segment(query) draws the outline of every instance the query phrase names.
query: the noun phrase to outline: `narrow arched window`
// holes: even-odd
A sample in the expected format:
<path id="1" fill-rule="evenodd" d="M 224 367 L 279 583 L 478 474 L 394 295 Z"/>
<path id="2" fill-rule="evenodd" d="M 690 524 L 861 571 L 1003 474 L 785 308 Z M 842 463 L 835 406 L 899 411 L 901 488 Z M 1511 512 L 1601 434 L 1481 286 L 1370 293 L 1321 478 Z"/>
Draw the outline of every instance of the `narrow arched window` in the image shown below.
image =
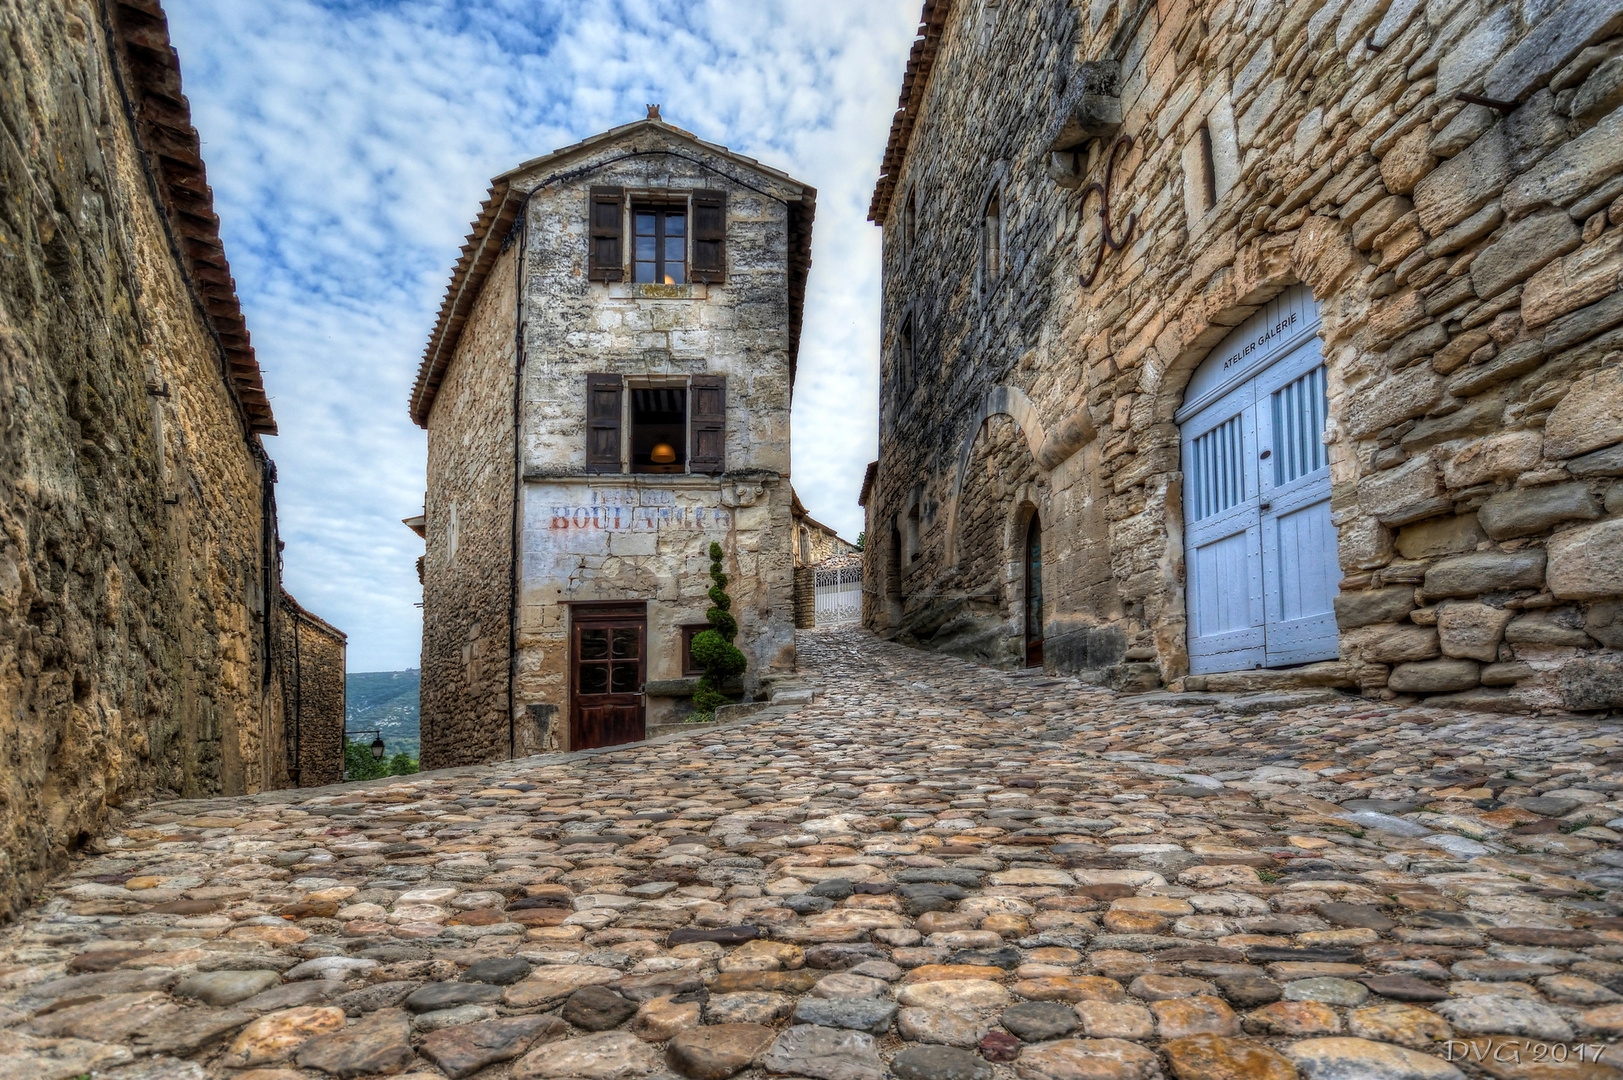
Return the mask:
<path id="1" fill-rule="evenodd" d="M 1000 196 L 995 191 L 987 202 L 983 211 L 981 253 L 981 278 L 983 291 L 989 290 L 1002 274 L 1003 227 Z"/>

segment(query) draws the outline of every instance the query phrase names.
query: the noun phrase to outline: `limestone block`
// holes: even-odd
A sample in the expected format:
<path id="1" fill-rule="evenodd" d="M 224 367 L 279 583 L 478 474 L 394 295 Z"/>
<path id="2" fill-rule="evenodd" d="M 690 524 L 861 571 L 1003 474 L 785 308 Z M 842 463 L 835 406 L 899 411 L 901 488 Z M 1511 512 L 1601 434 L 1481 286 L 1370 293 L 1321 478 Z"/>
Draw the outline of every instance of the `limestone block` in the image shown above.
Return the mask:
<path id="1" fill-rule="evenodd" d="M 1514 612 L 1475 602 L 1450 602 L 1442 606 L 1438 614 L 1437 629 L 1442 652 L 1451 657 L 1473 659 L 1488 662 L 1497 660 L 1499 642 Z"/>
<path id="2" fill-rule="evenodd" d="M 1512 476 L 1534 468 L 1540 461 L 1545 439 L 1538 431 L 1513 431 L 1483 439 L 1467 446 L 1444 461 L 1442 476 L 1450 489 L 1466 488 L 1495 478 Z"/>
<path id="3" fill-rule="evenodd" d="M 1543 82 L 1565 65 L 1585 46 L 1623 30 L 1623 13 L 1615 5 L 1584 0 L 1567 0 L 1560 7 L 1548 11 L 1519 42 L 1498 57 L 1485 81 L 1483 95 L 1500 100 L 1517 101 L 1531 88 Z"/>
<path id="4" fill-rule="evenodd" d="M 1342 593 L 1335 597 L 1333 603 L 1338 627 L 1346 629 L 1402 620 L 1415 608 L 1414 588 L 1404 585 L 1399 585 L 1369 591 Z"/>
<path id="5" fill-rule="evenodd" d="M 1560 522 L 1572 520 L 1592 520 L 1601 516 L 1600 506 L 1585 483 L 1568 483 L 1499 493 L 1493 496 L 1479 509 L 1478 518 L 1484 530 L 1494 539 L 1499 540 L 1542 533 Z"/>
<path id="6" fill-rule="evenodd" d="M 1391 531 L 1371 517 L 1361 515 L 1340 523 L 1338 528 L 1337 545 L 1338 562 L 1345 570 L 1362 570 L 1379 568 L 1390 561 L 1393 549 Z"/>
<path id="7" fill-rule="evenodd" d="M 1425 573 L 1423 592 L 1432 597 L 1456 597 L 1471 596 L 1490 591 L 1540 587 L 1544 583 L 1546 555 L 1543 550 L 1529 549 L 1515 552 L 1480 552 L 1447 558 L 1433 565 Z"/>
<path id="8" fill-rule="evenodd" d="M 1439 157 L 1449 158 L 1459 153 L 1496 125 L 1499 115 L 1488 107 L 1471 104 L 1460 110 L 1431 141 L 1429 150 Z"/>
<path id="9" fill-rule="evenodd" d="M 1427 660 L 1440 656 L 1439 634 L 1437 629 L 1409 624 L 1388 624 L 1370 627 L 1356 635 L 1362 657 L 1368 661 L 1384 663 L 1400 663 Z"/>
<path id="10" fill-rule="evenodd" d="M 1543 339 L 1546 353 L 1556 353 L 1611 329 L 1623 322 L 1623 291 L 1615 292 L 1598 302 L 1556 319 L 1544 331 Z"/>
<path id="11" fill-rule="evenodd" d="M 1579 477 L 1623 476 L 1623 444 L 1570 459 L 1565 462 L 1565 467 L 1570 474 Z"/>
<path id="12" fill-rule="evenodd" d="M 1396 541 L 1397 552 L 1407 559 L 1422 559 L 1471 551 L 1487 538 L 1474 513 L 1447 517 L 1438 517 L 1406 526 L 1399 531 Z"/>
<path id="13" fill-rule="evenodd" d="M 1487 664 L 1482 667 L 1480 674 L 1481 683 L 1486 686 L 1508 686 L 1524 679 L 1530 678 L 1535 674 L 1534 670 L 1529 664 L 1519 661 Z"/>
<path id="14" fill-rule="evenodd" d="M 1432 355 L 1431 362 L 1433 369 L 1444 375 L 1450 374 L 1464 365 L 1475 351 L 1491 341 L 1491 337 L 1487 330 L 1481 327 L 1457 334 L 1442 348 Z"/>
<path id="15" fill-rule="evenodd" d="M 1395 468 L 1366 477 L 1358 483 L 1358 500 L 1364 510 L 1385 525 L 1402 525 L 1434 515 L 1452 507 L 1452 501 L 1442 494 L 1440 486 L 1441 476 L 1429 456 L 1421 456 Z"/>
<path id="16" fill-rule="evenodd" d="M 1570 107 L 1571 119 L 1581 127 L 1588 127 L 1623 104 L 1623 56 L 1617 56 L 1599 65 L 1577 90 Z"/>
<path id="17" fill-rule="evenodd" d="M 1330 295 L 1362 262 L 1351 240 L 1349 232 L 1337 219 L 1324 215 L 1311 215 L 1299 228 L 1296 241 L 1291 253 L 1291 262 L 1298 278 L 1318 296 Z"/>
<path id="18" fill-rule="evenodd" d="M 1617 290 L 1620 276 L 1623 272 L 1623 229 L 1613 229 L 1590 243 L 1539 270 L 1528 279 L 1522 295 L 1522 320 L 1530 328 L 1541 326 L 1561 316 L 1601 300 Z"/>
<path id="19" fill-rule="evenodd" d="M 1238 119 L 1237 128 L 1238 141 L 1242 149 L 1247 149 L 1254 145 L 1258 135 L 1278 110 L 1288 89 L 1287 81 L 1279 77 L 1268 84 Z"/>
<path id="20" fill-rule="evenodd" d="M 1430 356 L 1447 344 L 1449 338 L 1445 326 L 1440 323 L 1431 323 L 1402 337 L 1393 343 L 1386 354 L 1386 363 L 1390 369 L 1402 368 L 1418 359 Z"/>
<path id="21" fill-rule="evenodd" d="M 1501 395 L 1486 395 L 1470 399 L 1465 406 L 1440 416 L 1428 417 L 1419 421 L 1401 440 L 1403 451 L 1416 454 L 1442 443 L 1491 433 L 1502 429 L 1505 401 Z"/>
<path id="22" fill-rule="evenodd" d="M 1507 5 L 1496 5 L 1487 18 L 1481 20 L 1451 49 L 1445 51 L 1439 58 L 1437 73 L 1437 93 L 1450 97 L 1458 91 L 1471 88 L 1478 78 L 1503 56 L 1516 29 L 1515 10 Z"/>
<path id="23" fill-rule="evenodd" d="M 1352 224 L 1351 242 L 1359 249 L 1369 250 L 1376 237 L 1413 211 L 1414 207 L 1410 200 L 1401 196 L 1389 196 L 1368 207 Z"/>
<path id="24" fill-rule="evenodd" d="M 1531 644 L 1583 648 L 1590 648 L 1594 643 L 1582 628 L 1583 616 L 1575 607 L 1527 611 L 1510 623 L 1505 632 L 1505 640 L 1513 644 Z"/>
<path id="25" fill-rule="evenodd" d="M 1549 572 L 1549 590 L 1559 599 L 1603 599 L 1623 596 L 1623 518 L 1596 522 L 1563 532 L 1551 538 L 1548 544 Z"/>
<path id="26" fill-rule="evenodd" d="M 1396 195 L 1408 195 L 1414 188 L 1415 184 L 1437 166 L 1438 160 L 1429 148 L 1433 133 L 1428 125 L 1421 124 L 1395 142 L 1380 163 L 1381 176 L 1388 191 Z"/>
<path id="27" fill-rule="evenodd" d="M 1614 485 L 1606 492 L 1603 505 L 1604 511 L 1608 514 L 1623 514 L 1623 484 Z"/>
<path id="28" fill-rule="evenodd" d="M 1447 383 L 1447 393 L 1457 397 L 1472 397 L 1533 370 L 1543 362 L 1545 354 L 1543 341 L 1535 339 L 1516 343 L 1506 348 L 1490 361 L 1457 373 Z"/>
<path id="29" fill-rule="evenodd" d="M 1578 225 L 1562 210 L 1547 210 L 1527 216 L 1511 224 L 1471 262 L 1470 274 L 1473 286 L 1479 298 L 1488 299 L 1521 282 L 1554 260 L 1578 248 L 1581 242 Z"/>
<path id="30" fill-rule="evenodd" d="M 1421 225 L 1429 235 L 1437 236 L 1446 229 L 1463 221 L 1495 199 L 1509 178 L 1509 140 L 1501 124 L 1491 129 L 1467 148 L 1438 167 L 1417 183 L 1412 197 Z"/>
<path id="31" fill-rule="evenodd" d="M 1613 366 L 1575 383 L 1547 419 L 1544 435 L 1544 455 L 1551 459 L 1569 458 L 1623 441 L 1623 366 Z"/>
<path id="32" fill-rule="evenodd" d="M 1346 410 L 1347 433 L 1354 438 L 1367 437 L 1404 420 L 1423 415 L 1442 398 L 1444 380 L 1428 366 L 1419 366 L 1392 375 L 1371 392 L 1355 395 Z"/>
<path id="33" fill-rule="evenodd" d="M 1597 656 L 1572 660 L 1561 669 L 1559 681 L 1563 704 L 1568 708 L 1578 710 L 1593 710 L 1623 707 L 1623 653 L 1608 652 Z"/>
<path id="34" fill-rule="evenodd" d="M 1590 604 L 1585 617 L 1584 628 L 1587 634 L 1609 648 L 1623 648 L 1623 600 Z"/>
<path id="35" fill-rule="evenodd" d="M 1390 674 L 1387 685 L 1392 690 L 1404 693 L 1436 693 L 1471 689 L 1479 684 L 1479 666 L 1475 661 L 1466 659 L 1443 659 L 1424 662 L 1399 664 Z"/>
<path id="36" fill-rule="evenodd" d="M 1623 170 L 1623 109 L 1611 113 L 1583 134 L 1566 143 L 1533 168 L 1505 187 L 1501 203 L 1509 217 L 1519 217 L 1540 205 L 1566 206 Z"/>

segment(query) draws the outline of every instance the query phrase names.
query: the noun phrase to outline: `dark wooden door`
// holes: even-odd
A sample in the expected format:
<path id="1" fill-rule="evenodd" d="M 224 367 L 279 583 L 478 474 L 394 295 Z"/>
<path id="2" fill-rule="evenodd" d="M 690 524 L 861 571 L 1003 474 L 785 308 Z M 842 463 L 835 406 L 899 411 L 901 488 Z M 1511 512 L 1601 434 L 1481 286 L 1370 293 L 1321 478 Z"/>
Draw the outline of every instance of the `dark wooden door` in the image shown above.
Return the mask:
<path id="1" fill-rule="evenodd" d="M 1034 513 L 1028 525 L 1024 554 L 1025 574 L 1025 618 L 1025 662 L 1027 667 L 1041 667 L 1043 663 L 1044 613 L 1043 609 L 1041 527 L 1039 518 Z"/>
<path id="2" fill-rule="evenodd" d="M 576 608 L 572 617 L 571 644 L 571 694 L 570 749 L 584 749 L 640 741 L 646 737 L 643 689 L 646 667 L 646 612 L 644 604 Z"/>

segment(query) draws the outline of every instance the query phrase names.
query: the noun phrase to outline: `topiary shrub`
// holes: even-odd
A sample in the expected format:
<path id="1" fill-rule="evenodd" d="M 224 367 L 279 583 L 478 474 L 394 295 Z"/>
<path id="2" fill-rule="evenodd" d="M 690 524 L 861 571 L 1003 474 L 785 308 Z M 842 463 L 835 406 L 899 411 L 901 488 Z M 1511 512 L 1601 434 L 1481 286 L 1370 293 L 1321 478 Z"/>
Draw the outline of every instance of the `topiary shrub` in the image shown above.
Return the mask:
<path id="1" fill-rule="evenodd" d="M 744 673 L 748 660 L 733 643 L 738 629 L 737 619 L 730 614 L 732 599 L 725 590 L 729 579 L 723 571 L 723 551 L 719 543 L 712 542 L 709 551 L 711 562 L 710 575 L 714 583 L 708 591 L 713 606 L 705 612 L 710 628 L 694 636 L 691 645 L 693 659 L 705 668 L 705 674 L 700 678 L 693 700 L 697 719 L 709 717 L 718 706 L 732 703 L 732 699 L 720 692 L 720 686 Z"/>

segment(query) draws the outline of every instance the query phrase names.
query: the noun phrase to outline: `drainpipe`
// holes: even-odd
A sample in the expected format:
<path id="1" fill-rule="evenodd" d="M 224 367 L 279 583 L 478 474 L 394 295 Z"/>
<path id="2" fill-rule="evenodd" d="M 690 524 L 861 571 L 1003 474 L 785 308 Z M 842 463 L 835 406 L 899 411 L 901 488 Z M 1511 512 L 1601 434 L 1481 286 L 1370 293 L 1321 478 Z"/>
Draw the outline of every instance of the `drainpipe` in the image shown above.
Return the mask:
<path id="1" fill-rule="evenodd" d="M 520 586 L 521 508 L 524 486 L 522 471 L 522 389 L 525 366 L 525 329 L 524 310 L 525 264 L 527 248 L 527 209 L 529 197 L 526 193 L 521 201 L 513 230 L 517 234 L 518 252 L 515 268 L 515 358 L 512 406 L 513 440 L 513 499 L 510 532 L 509 607 L 508 633 L 509 663 L 507 694 L 508 761 L 516 757 L 516 684 L 518 673 L 517 631 L 521 602 Z"/>

